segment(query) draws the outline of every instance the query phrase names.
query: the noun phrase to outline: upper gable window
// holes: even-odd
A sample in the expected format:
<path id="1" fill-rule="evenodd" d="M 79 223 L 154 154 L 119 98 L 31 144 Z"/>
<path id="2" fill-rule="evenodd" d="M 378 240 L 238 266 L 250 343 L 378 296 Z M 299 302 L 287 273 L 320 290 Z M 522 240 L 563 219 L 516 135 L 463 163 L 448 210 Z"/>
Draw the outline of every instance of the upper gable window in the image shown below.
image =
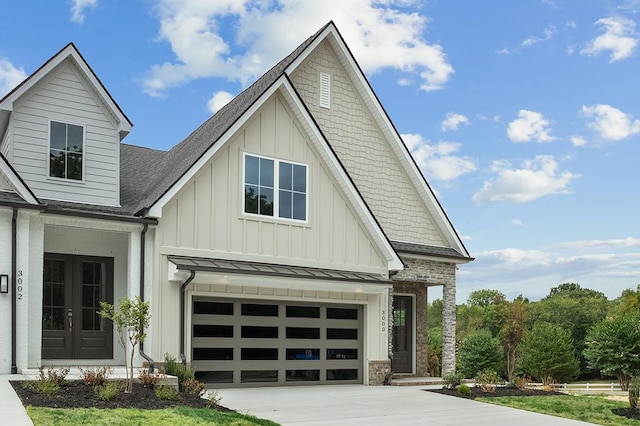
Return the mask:
<path id="1" fill-rule="evenodd" d="M 244 189 L 245 193 L 244 202 L 244 212 L 248 213 L 303 221 L 307 221 L 307 166 L 305 165 L 251 155 L 244 155 Z"/>
<path id="2" fill-rule="evenodd" d="M 81 181 L 83 176 L 84 128 L 81 126 L 52 121 L 50 123 L 50 152 L 49 175 L 51 177 Z"/>

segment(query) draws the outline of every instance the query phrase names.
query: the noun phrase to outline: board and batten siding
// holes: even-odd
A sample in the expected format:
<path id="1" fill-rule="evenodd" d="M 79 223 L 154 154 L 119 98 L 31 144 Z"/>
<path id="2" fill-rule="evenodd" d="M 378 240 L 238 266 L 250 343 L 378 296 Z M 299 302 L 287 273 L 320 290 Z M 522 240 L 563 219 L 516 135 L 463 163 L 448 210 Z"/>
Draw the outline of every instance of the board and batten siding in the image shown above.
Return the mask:
<path id="1" fill-rule="evenodd" d="M 163 215 L 158 228 L 159 242 L 164 252 L 172 252 L 171 248 L 189 248 L 212 257 L 224 253 L 238 260 L 282 262 L 287 264 L 348 269 L 386 273 L 387 262 L 354 212 L 316 152 L 315 148 L 302 132 L 281 97 L 274 95 L 215 155 L 179 192 L 163 209 Z M 255 154 L 308 165 L 308 223 L 244 214 L 242 210 L 243 184 L 243 153 Z"/>
<path id="2" fill-rule="evenodd" d="M 378 125 L 370 113 L 347 73 L 328 42 L 324 40 L 291 75 L 293 84 L 326 136 L 387 235 L 392 240 L 412 242 L 440 246 L 449 245 L 437 225 L 389 144 Z M 320 72 L 331 73 L 331 108 L 321 108 L 318 101 Z"/>
<path id="3" fill-rule="evenodd" d="M 11 160 L 13 166 L 33 191 L 37 197 L 41 198 L 102 205 L 115 206 L 119 205 L 119 145 L 120 141 L 115 118 L 86 81 L 71 59 L 63 62 L 47 77 L 19 99 L 12 114 L 13 140 L 11 144 Z M 49 150 L 49 120 L 84 126 L 84 162 L 83 181 L 79 182 L 50 178 L 48 174 Z"/>

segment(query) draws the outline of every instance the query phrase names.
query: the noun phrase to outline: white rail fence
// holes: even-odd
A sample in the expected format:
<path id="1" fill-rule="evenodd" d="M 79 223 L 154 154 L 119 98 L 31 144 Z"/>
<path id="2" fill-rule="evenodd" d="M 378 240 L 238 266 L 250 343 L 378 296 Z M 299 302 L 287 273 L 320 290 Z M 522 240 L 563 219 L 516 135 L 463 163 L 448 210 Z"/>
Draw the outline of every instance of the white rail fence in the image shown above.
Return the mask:
<path id="1" fill-rule="evenodd" d="M 619 383 L 592 383 L 572 384 L 568 384 L 553 384 L 552 387 L 555 391 L 567 393 L 591 393 L 598 394 L 609 393 L 611 394 L 625 392 L 627 391 L 622 391 Z M 543 387 L 542 383 L 529 383 L 528 386 L 533 389 L 542 389 Z"/>

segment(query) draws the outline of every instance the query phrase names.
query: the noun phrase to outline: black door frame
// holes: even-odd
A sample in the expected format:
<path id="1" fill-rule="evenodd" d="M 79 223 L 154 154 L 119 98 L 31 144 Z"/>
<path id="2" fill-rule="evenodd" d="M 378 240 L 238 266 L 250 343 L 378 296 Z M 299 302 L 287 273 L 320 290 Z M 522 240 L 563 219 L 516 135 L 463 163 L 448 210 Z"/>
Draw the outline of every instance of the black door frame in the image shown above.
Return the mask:
<path id="1" fill-rule="evenodd" d="M 104 264 L 104 277 L 105 295 L 102 299 L 108 303 L 113 304 L 114 292 L 113 276 L 114 272 L 114 259 L 109 257 L 85 256 L 49 253 L 45 253 L 44 260 L 56 260 L 64 262 L 64 305 L 63 312 L 64 330 L 46 330 L 43 325 L 41 355 L 43 359 L 113 359 L 113 325 L 111 321 L 100 319 L 100 330 L 85 330 L 83 326 L 83 314 L 84 310 L 83 293 L 84 289 L 83 266 L 87 262 Z M 43 287 L 43 303 L 45 296 Z"/>
<path id="2" fill-rule="evenodd" d="M 405 373 L 409 374 L 414 373 L 415 357 L 415 294 L 393 294 L 393 309 L 392 314 L 394 319 L 392 335 L 393 347 L 392 370 L 395 373 Z M 399 305 L 405 309 L 405 313 L 402 317 L 396 314 Z M 400 339 L 404 340 L 403 350 L 398 350 L 398 343 Z M 395 324 L 400 318 L 404 321 L 403 325 Z"/>

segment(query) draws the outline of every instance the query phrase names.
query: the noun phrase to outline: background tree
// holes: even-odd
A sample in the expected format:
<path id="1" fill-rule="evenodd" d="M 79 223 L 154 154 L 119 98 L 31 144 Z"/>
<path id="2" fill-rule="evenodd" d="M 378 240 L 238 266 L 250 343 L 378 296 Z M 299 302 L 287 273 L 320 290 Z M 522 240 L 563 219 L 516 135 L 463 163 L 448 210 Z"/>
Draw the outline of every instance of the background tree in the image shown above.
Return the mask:
<path id="1" fill-rule="evenodd" d="M 503 354 L 499 340 L 493 336 L 490 330 L 486 329 L 481 329 L 470 334 L 463 340 L 458 349 L 457 358 L 457 366 L 456 371 L 468 378 L 475 377 L 477 373 L 483 370 L 488 369 L 498 372 L 502 372 Z"/>
<path id="2" fill-rule="evenodd" d="M 143 330 L 148 326 L 150 321 L 149 302 L 143 302 L 138 296 L 132 300 L 125 296 L 119 303 L 119 310 L 115 311 L 114 306 L 105 302 L 100 302 L 101 310 L 97 312 L 100 316 L 111 320 L 118 332 L 118 340 L 121 346 L 126 353 L 128 343 L 130 347 L 130 356 L 128 361 L 125 355 L 125 365 L 127 372 L 127 380 L 125 386 L 125 393 L 129 393 L 133 392 L 133 365 L 135 352 L 135 348 L 139 342 L 143 341 L 146 336 Z"/>
<path id="3" fill-rule="evenodd" d="M 428 371 L 432 377 L 439 377 L 441 371 L 442 349 L 443 344 L 442 329 L 441 327 L 428 328 L 427 342 L 428 350 Z"/>
<path id="4" fill-rule="evenodd" d="M 478 306 L 482 307 L 490 305 L 498 305 L 506 301 L 505 295 L 501 292 L 497 290 L 489 289 L 473 290 L 467 298 L 467 304 L 470 306 Z"/>
<path id="5" fill-rule="evenodd" d="M 579 374 L 579 362 L 576 358 L 570 332 L 557 325 L 543 322 L 534 325 L 532 329 L 526 332 L 517 350 L 519 358 L 518 366 L 524 373 L 542 381 L 544 386 L 552 384 L 554 380 L 562 382 L 574 379 Z"/>
<path id="6" fill-rule="evenodd" d="M 606 319 L 592 327 L 587 335 L 584 356 L 591 368 L 599 369 L 603 375 L 613 375 L 617 376 L 623 391 L 627 390 L 630 378 L 640 373 L 640 311 L 626 313 L 621 316 Z"/>
<path id="7" fill-rule="evenodd" d="M 581 361 L 581 369 L 586 371 L 586 363 L 583 358 L 584 343 L 588 330 L 595 324 L 604 319 L 609 307 L 609 301 L 603 293 L 588 289 L 581 288 L 579 284 L 573 283 L 565 283 L 551 289 L 549 294 L 539 302 L 532 304 L 529 317 L 529 324 L 544 322 L 555 324 L 569 331 L 573 340 L 576 357 Z"/>
<path id="8" fill-rule="evenodd" d="M 621 296 L 611 303 L 611 311 L 612 315 L 622 315 L 628 312 L 636 312 L 640 311 L 640 283 L 635 290 L 630 289 L 626 289 L 622 291 Z"/>
<path id="9" fill-rule="evenodd" d="M 429 329 L 442 326 L 442 322 L 443 302 L 441 299 L 435 299 L 428 304 L 427 311 L 427 325 Z"/>
<path id="10" fill-rule="evenodd" d="M 525 326 L 529 305 L 528 300 L 520 296 L 513 301 L 513 302 L 503 304 L 503 322 L 499 333 L 499 337 L 506 359 L 506 369 L 507 377 L 510 381 L 513 377 L 517 362 L 517 348 L 523 337 L 525 330 Z"/>

